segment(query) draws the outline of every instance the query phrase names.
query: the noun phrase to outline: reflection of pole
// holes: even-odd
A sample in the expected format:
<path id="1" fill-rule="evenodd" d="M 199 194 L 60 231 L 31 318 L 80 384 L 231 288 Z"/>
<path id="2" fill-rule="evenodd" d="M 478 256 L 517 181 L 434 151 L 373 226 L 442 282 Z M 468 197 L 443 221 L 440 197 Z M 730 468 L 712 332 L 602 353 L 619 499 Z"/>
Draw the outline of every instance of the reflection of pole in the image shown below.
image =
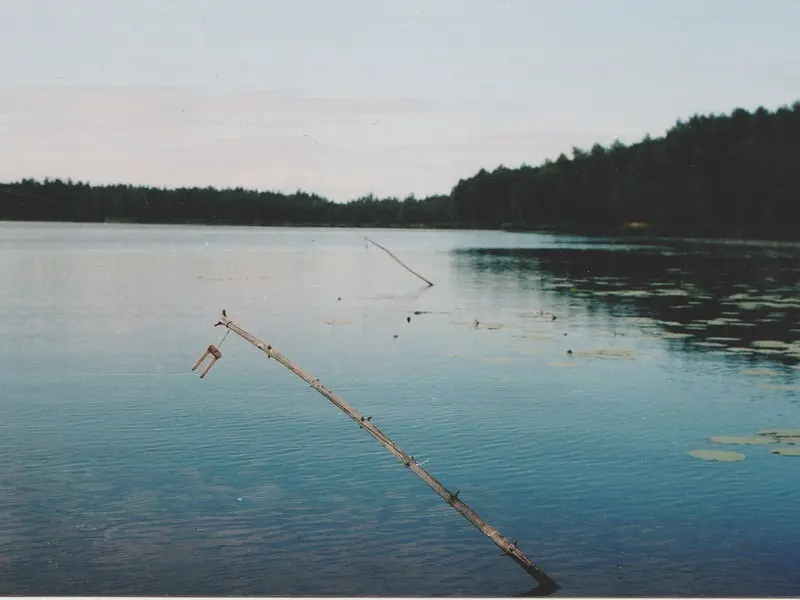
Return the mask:
<path id="1" fill-rule="evenodd" d="M 366 240 L 384 251 L 397 262 L 407 270 L 425 282 L 429 287 L 435 285 L 428 280 L 418 273 L 414 271 L 406 265 L 391 252 L 388 249 L 365 236 Z"/>
<path id="2" fill-rule="evenodd" d="M 224 315 L 216 326 L 221 325 L 232 331 L 277 361 L 306 382 L 370 434 L 372 437 L 431 488 L 450 505 L 491 540 L 539 583 L 539 591 L 550 593 L 554 592 L 560 588 L 549 575 L 530 560 L 518 549 L 516 541 L 512 542 L 500 534 L 498 530 L 485 522 L 468 506 L 459 497 L 459 490 L 451 492 L 414 460 L 414 458 L 401 449 L 371 422 L 371 417 L 364 417 L 337 395 L 323 386 L 320 382 L 277 351 L 234 323 Z"/>

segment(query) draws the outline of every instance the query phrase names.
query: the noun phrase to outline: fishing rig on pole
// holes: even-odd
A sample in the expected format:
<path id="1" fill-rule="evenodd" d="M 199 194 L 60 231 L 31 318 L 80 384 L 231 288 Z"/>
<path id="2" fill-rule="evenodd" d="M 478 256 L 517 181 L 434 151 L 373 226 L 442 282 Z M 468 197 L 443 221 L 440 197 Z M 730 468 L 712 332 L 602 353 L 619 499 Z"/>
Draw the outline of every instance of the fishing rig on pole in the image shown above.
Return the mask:
<path id="1" fill-rule="evenodd" d="M 413 456 L 404 451 L 378 428 L 372 421 L 372 417 L 366 417 L 362 415 L 340 397 L 320 383 L 319 379 L 312 376 L 275 349 L 257 338 L 243 328 L 232 321 L 223 309 L 221 318 L 214 327 L 222 326 L 228 329 L 219 344 L 220 346 L 226 337 L 232 331 L 281 364 L 307 383 L 367 432 L 405 467 L 416 475 L 437 494 L 501 549 L 503 553 L 511 558 L 539 584 L 535 591 L 537 595 L 550 595 L 561 588 L 545 571 L 535 564 L 518 548 L 516 540 L 510 540 L 501 534 L 496 528 L 489 525 L 459 497 L 459 490 L 453 492 L 448 489 L 416 461 Z M 211 362 L 201 375 L 202 379 L 221 355 L 219 348 L 211 345 L 192 368 L 193 372 L 207 356 L 212 355 Z"/>

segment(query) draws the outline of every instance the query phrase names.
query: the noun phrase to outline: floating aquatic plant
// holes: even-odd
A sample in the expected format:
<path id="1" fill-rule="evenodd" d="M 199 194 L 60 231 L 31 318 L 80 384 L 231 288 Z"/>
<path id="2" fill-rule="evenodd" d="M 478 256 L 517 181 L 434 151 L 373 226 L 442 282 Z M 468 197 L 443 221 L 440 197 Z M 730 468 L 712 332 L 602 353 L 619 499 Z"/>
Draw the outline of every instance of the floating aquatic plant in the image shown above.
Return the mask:
<path id="1" fill-rule="evenodd" d="M 784 437 L 800 437 L 800 429 L 792 428 L 773 428 L 771 429 L 762 429 L 757 432 L 758 435 L 766 436 L 770 436 L 779 438 Z"/>
<path id="2" fill-rule="evenodd" d="M 708 460 L 728 462 L 739 461 L 744 460 L 745 456 L 743 454 L 731 451 L 696 449 L 689 452 L 690 455 L 704 460 Z"/>
<path id="3" fill-rule="evenodd" d="M 712 442 L 720 444 L 747 445 L 762 445 L 776 443 L 776 441 L 770 437 L 757 435 L 755 436 L 724 436 L 713 436 L 710 438 Z"/>
<path id="4" fill-rule="evenodd" d="M 777 455 L 792 456 L 800 456 L 800 447 L 793 447 L 789 448 L 777 448 L 772 450 L 772 453 Z"/>

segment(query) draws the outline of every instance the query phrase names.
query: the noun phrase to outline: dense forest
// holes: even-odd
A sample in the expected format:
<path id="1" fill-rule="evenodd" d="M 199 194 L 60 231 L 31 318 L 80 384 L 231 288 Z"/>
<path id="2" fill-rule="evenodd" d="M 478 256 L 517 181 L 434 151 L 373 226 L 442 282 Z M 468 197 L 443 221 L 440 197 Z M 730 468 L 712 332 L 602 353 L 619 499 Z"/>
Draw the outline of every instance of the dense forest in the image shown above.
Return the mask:
<path id="1" fill-rule="evenodd" d="M 342 204 L 300 191 L 293 194 L 235 189 L 192 188 L 171 190 L 123 185 L 99 186 L 55 180 L 36 181 L 30 179 L 0 185 L 0 220 L 278 225 L 440 227 L 540 230 L 593 234 L 631 234 L 800 240 L 800 103 L 771 112 L 762 107 L 751 113 L 740 108 L 727 115 L 697 115 L 675 124 L 662 138 L 646 138 L 629 146 L 618 142 L 607 148 L 597 144 L 589 150 L 573 148 L 571 158 L 563 154 L 539 166 L 510 169 L 502 166 L 459 181 L 448 195 L 406 199 L 365 197 Z"/>

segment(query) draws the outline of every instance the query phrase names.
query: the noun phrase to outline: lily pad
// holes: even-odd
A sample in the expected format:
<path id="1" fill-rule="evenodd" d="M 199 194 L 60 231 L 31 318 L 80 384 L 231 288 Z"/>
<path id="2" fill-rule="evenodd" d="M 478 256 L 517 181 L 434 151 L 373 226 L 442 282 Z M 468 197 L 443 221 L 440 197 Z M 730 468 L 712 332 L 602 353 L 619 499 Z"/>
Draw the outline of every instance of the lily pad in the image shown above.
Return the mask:
<path id="1" fill-rule="evenodd" d="M 777 455 L 792 456 L 800 456 L 800 447 L 793 447 L 789 448 L 777 448 L 772 450 L 772 453 Z"/>
<path id="2" fill-rule="evenodd" d="M 712 442 L 720 444 L 749 445 L 763 445 L 773 443 L 776 441 L 767 436 L 761 436 L 757 435 L 755 436 L 714 436 L 710 438 Z"/>
<path id="3" fill-rule="evenodd" d="M 757 432 L 758 435 L 766 436 L 781 437 L 791 437 L 800 436 L 800 429 L 788 428 L 775 428 L 771 429 L 762 429 Z"/>
<path id="4" fill-rule="evenodd" d="M 690 455 L 704 460 L 710 460 L 728 462 L 739 461 L 744 460 L 745 456 L 743 454 L 731 451 L 715 450 L 696 449 L 689 452 Z"/>
<path id="5" fill-rule="evenodd" d="M 774 436 L 778 442 L 793 445 L 800 445 L 800 436 Z"/>

